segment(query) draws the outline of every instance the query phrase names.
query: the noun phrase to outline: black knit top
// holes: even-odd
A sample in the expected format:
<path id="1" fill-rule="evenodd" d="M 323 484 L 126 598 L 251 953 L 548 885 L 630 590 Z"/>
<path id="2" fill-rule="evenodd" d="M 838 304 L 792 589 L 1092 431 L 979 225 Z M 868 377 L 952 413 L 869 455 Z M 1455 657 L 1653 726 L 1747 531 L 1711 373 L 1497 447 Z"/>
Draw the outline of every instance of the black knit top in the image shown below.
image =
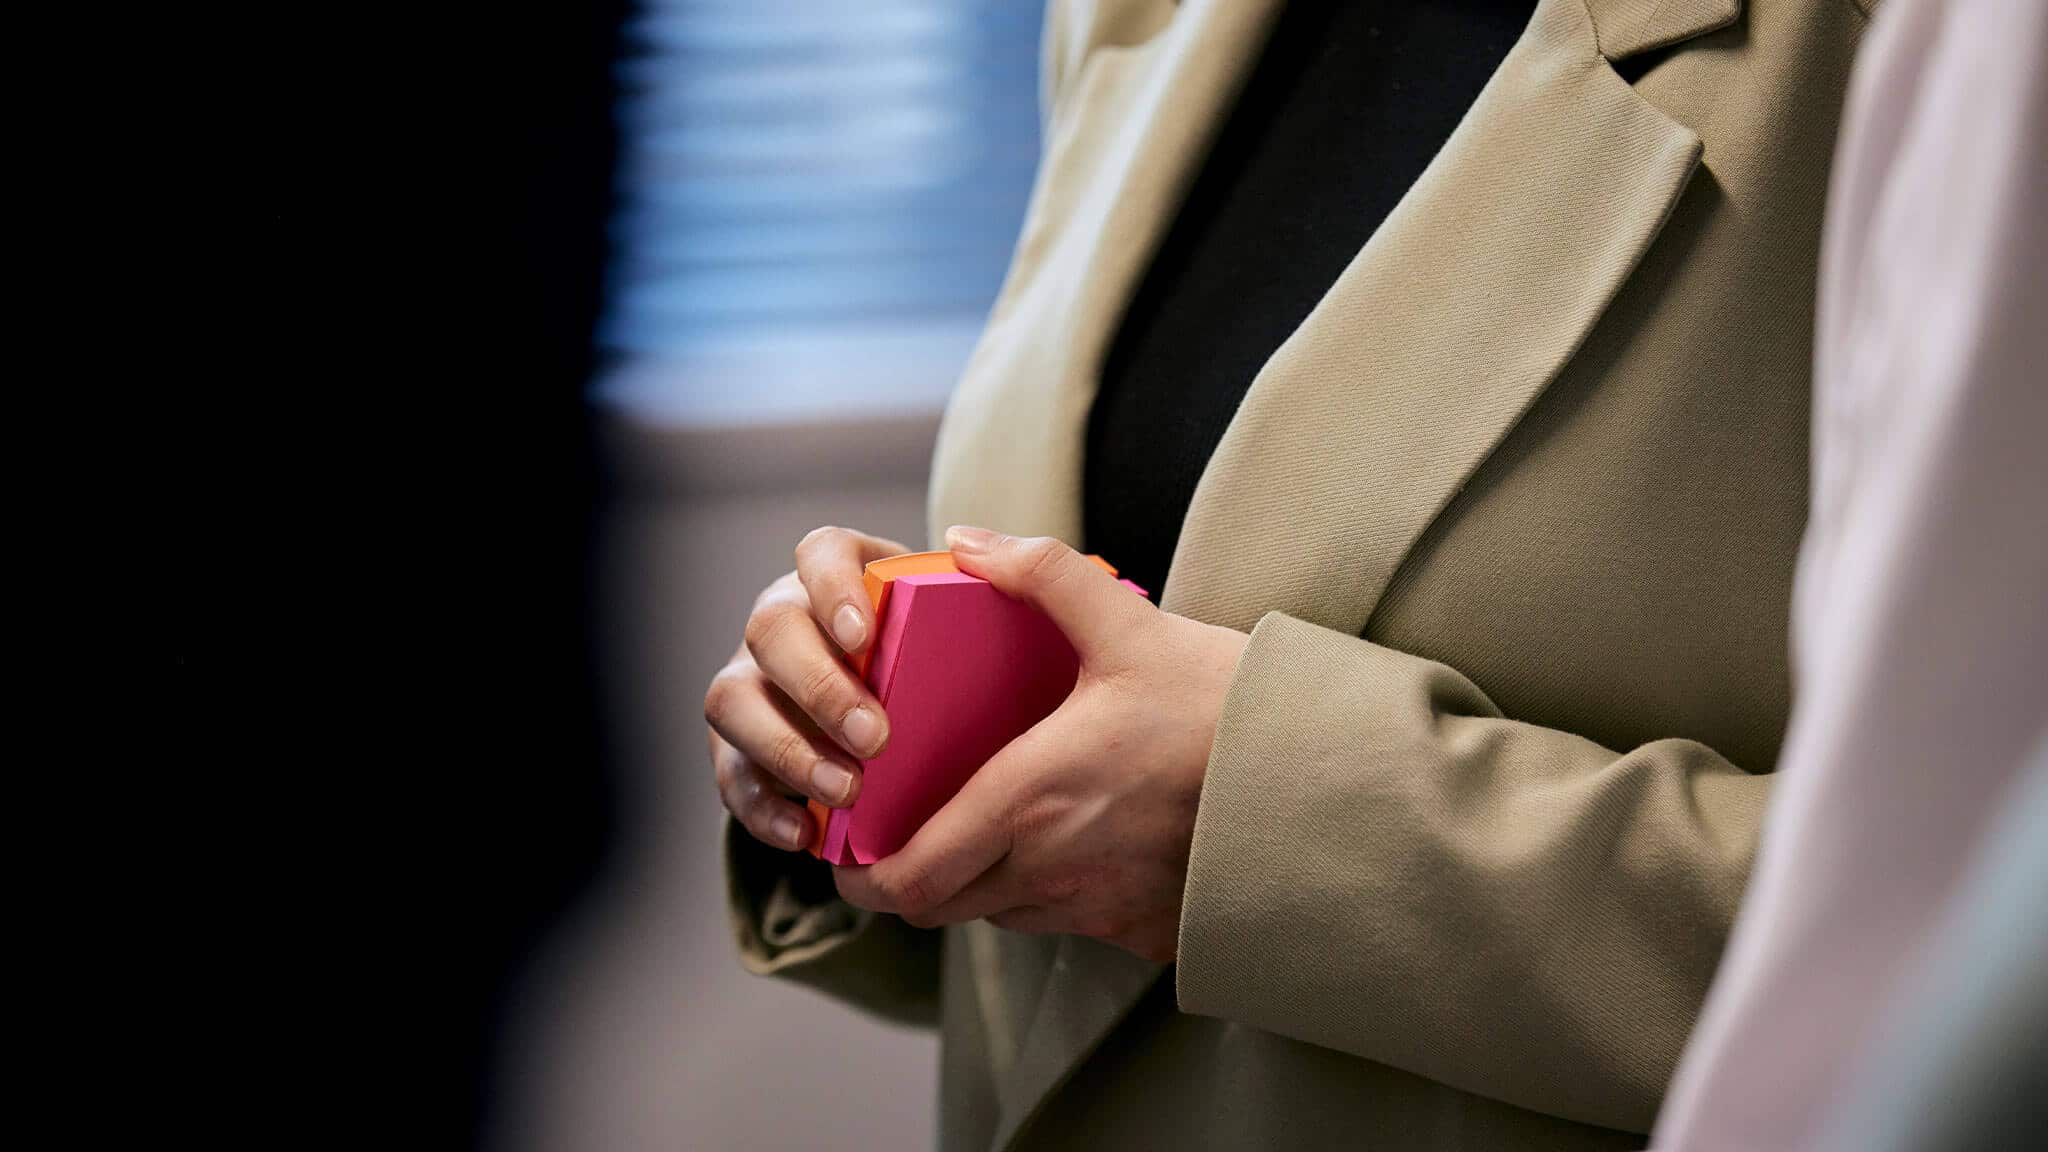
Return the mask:
<path id="1" fill-rule="evenodd" d="M 1107 356 L 1087 435 L 1084 487 L 1084 542 L 1158 597 L 1196 484 L 1257 371 L 1320 299 L 1440 148 L 1526 25 L 1535 0 L 1291 0 L 1140 285 Z"/>

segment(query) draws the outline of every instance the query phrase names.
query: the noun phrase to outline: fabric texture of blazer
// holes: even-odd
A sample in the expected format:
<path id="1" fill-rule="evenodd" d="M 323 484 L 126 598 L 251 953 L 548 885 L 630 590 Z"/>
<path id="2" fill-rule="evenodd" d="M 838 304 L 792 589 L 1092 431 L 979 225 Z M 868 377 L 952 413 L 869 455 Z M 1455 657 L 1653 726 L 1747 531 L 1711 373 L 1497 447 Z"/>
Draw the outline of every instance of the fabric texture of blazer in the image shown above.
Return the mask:
<path id="1" fill-rule="evenodd" d="M 1868 12 L 1855 0 L 1540 0 L 1529 26 L 1440 153 L 1304 322 L 1259 372 L 1196 491 L 1162 595 L 1166 610 L 1251 632 L 1209 758 L 1189 868 L 1177 966 L 1166 970 L 1089 939 L 1013 934 L 979 923 L 926 933 L 803 889 L 783 856 L 727 830 L 731 916 L 746 965 L 944 1030 L 939 1145 L 949 1150 L 1041 1147 L 1567 1149 L 1640 1147 L 1709 983 L 1745 882 L 1788 708 L 1787 618 L 1792 570 L 1806 511 L 1810 360 L 1820 216 L 1843 85 Z M 1046 25 L 1044 157 L 1011 269 L 940 430 L 930 520 L 1056 536 L 1114 559 L 1115 541 L 1081 541 L 1081 449 L 1100 363 L 1131 295 L 1260 48 L 1280 0 L 1054 0 Z"/>

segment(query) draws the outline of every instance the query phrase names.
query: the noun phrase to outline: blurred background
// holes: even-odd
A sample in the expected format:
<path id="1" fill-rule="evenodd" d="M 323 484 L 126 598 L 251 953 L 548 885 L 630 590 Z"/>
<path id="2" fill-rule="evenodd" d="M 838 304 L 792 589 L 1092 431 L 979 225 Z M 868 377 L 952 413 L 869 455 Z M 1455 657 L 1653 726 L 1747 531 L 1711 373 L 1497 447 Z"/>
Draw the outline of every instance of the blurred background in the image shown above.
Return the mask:
<path id="1" fill-rule="evenodd" d="M 587 736 L 523 749 L 533 802 L 502 846 L 533 879 L 503 941 L 477 1062 L 479 1142 L 495 1149 L 916 1148 L 932 1143 L 936 1038 L 883 1025 L 796 988 L 748 977 L 738 966 L 725 916 L 717 849 L 722 814 L 709 776 L 700 703 L 707 680 L 731 655 L 755 592 L 790 566 L 793 544 L 813 526 L 839 523 L 921 543 L 924 485 L 938 415 L 1001 281 L 1038 154 L 1037 68 L 1043 0 L 645 0 L 618 6 L 581 41 L 563 38 L 561 84 L 533 117 L 531 202 L 524 227 L 548 285 L 588 286 L 539 296 L 558 301 L 538 320 L 568 347 L 561 380 L 577 377 L 588 476 L 581 616 L 591 714 Z M 548 835 L 549 797 L 586 797 L 560 809 L 560 835 Z"/>
<path id="2" fill-rule="evenodd" d="M 95 573 L 120 584 L 81 620 L 141 602 L 170 632 L 141 710 L 103 709 L 67 735 L 93 746 L 109 731 L 145 737 L 123 776 L 56 767 L 154 831 L 103 892 L 69 902 L 111 939 L 53 955 L 90 976 L 83 994 L 49 996 L 86 1084 L 134 1067 L 119 1096 L 95 1091 L 61 1121 L 250 1130 L 264 1146 L 362 1128 L 350 1143 L 527 1150 L 918 1148 L 932 1144 L 936 1043 L 739 970 L 725 917 L 717 855 L 721 815 L 706 764 L 701 693 L 735 646 L 747 606 L 810 527 L 838 522 L 921 543 L 925 478 L 938 415 L 1001 279 L 1039 152 L 1036 80 L 1041 0 L 582 0 L 578 3 L 384 14 L 275 5 L 256 17 L 165 14 L 178 33 L 127 38 L 155 68 L 116 126 L 69 134 L 122 169 L 104 184 L 121 202 L 61 238 L 140 220 L 151 246 L 67 262 L 95 288 L 42 293 L 89 303 L 94 329 L 62 348 L 82 369 L 53 379 L 85 409 L 75 427 L 143 438 L 132 488 L 159 527 L 135 537 L 118 514 L 74 518 L 123 552 Z M 129 117 L 163 138 L 138 160 Z M 97 461 L 60 451 L 59 485 Z"/>

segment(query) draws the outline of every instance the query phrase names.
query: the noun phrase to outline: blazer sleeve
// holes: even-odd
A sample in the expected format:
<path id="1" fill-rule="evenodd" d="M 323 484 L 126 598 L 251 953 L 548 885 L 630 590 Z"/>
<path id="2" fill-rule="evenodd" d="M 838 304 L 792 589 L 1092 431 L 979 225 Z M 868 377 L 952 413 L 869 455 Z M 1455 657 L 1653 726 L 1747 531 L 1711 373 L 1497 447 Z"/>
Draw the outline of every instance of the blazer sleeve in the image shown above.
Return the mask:
<path id="1" fill-rule="evenodd" d="M 1713 974 L 1748 872 L 1771 780 L 1745 772 L 1698 742 L 1670 738 L 1620 752 L 1572 734 L 1508 720 L 1471 681 L 1447 666 L 1273 613 L 1253 630 L 1220 718 L 1197 816 L 1180 930 L 1177 992 L 1183 1011 L 1228 1019 L 1388 1064 L 1465 1090 L 1581 1122 L 1647 1132 Z"/>
<path id="2" fill-rule="evenodd" d="M 899 918 L 858 909 L 838 898 L 828 865 L 808 855 L 788 853 L 759 844 L 732 820 L 725 820 L 723 850 L 730 917 L 743 966 L 753 974 L 778 976 L 814 989 L 877 1016 L 900 1023 L 935 1027 L 938 1017 L 940 939 L 938 931 L 914 929 Z"/>

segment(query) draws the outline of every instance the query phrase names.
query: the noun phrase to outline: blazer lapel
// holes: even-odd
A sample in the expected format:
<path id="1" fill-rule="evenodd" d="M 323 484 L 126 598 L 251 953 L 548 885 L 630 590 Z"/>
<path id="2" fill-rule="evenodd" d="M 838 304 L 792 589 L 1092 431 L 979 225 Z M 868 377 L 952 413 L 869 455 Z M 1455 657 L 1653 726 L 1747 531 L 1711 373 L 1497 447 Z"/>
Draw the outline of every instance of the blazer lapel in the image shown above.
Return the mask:
<path id="1" fill-rule="evenodd" d="M 1261 370 L 1198 485 L 1162 595 L 1165 608 L 1247 631 L 1269 610 L 1358 635 L 1414 541 L 1572 355 L 1654 238 L 1702 154 L 1699 137 L 1647 103 L 1606 63 L 1585 0 L 1541 0 L 1529 26 L 1440 153 L 1308 318 Z M 1623 6 L 1657 12 L 1648 0 Z"/>
<path id="2" fill-rule="evenodd" d="M 1445 148 L 1309 318 L 1261 371 L 1198 487 L 1163 594 L 1168 610 L 1245 629 L 1271 609 L 1356 634 L 1419 532 L 1569 358 L 1654 237 L 1701 155 L 1699 138 L 1646 103 L 1608 66 L 1586 0 L 1541 0 L 1530 25 Z M 1081 450 L 1102 356 L 1150 255 L 1259 47 L 1281 0 L 1188 2 L 1157 40 L 1108 58 L 1076 97 L 1107 135 L 1089 142 L 1068 138 L 1086 124 L 1055 124 L 1046 175 L 1029 214 L 1012 275 L 948 413 L 935 458 L 931 523 L 973 522 L 1080 542 Z M 1162 968 L 1090 939 L 1059 939 L 1045 987 L 998 1092 L 1001 1117 L 991 1146 L 1006 1150 L 1043 1104 L 1161 976 Z M 1726 24 L 1733 0 L 1596 0 L 1621 12 L 1610 59 Z"/>
<path id="3" fill-rule="evenodd" d="M 1102 360 L 1133 292 L 1284 0 L 1186 0 L 1162 27 L 1141 43 L 1102 43 L 1086 50 L 1075 74 L 1061 81 L 1062 96 L 1049 117 L 1041 171 L 1005 284 L 947 409 L 934 454 L 929 516 L 933 540 L 950 523 L 979 524 L 1017 534 L 1050 535 L 1081 545 L 1082 449 Z M 1114 14 L 1136 6 L 1102 4 L 1083 37 L 1118 25 Z"/>
<path id="4" fill-rule="evenodd" d="M 1601 55 L 1611 61 L 1660 48 L 1728 26 L 1740 17 L 1743 0 L 1586 0 Z"/>

